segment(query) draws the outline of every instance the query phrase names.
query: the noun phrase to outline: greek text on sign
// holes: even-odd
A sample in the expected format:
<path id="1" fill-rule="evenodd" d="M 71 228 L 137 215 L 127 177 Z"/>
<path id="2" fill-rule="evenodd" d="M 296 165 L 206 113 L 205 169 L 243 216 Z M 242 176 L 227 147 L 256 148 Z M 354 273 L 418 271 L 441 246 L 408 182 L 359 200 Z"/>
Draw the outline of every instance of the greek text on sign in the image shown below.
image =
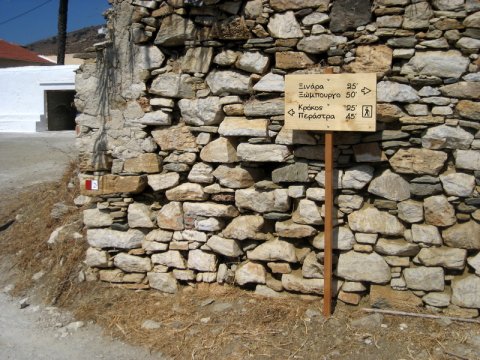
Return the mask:
<path id="1" fill-rule="evenodd" d="M 345 131 L 375 131 L 376 117 L 376 73 L 363 73 L 361 74 L 326 74 L 288 75 L 285 78 L 285 129 L 302 130 Z"/>

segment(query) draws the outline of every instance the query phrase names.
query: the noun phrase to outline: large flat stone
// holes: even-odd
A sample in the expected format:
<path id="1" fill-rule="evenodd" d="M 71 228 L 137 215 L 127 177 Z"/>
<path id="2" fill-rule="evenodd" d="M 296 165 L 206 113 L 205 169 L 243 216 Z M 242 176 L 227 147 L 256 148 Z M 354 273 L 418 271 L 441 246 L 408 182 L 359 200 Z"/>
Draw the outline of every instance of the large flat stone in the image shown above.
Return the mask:
<path id="1" fill-rule="evenodd" d="M 276 13 L 271 16 L 268 23 L 267 27 L 269 32 L 272 37 L 277 38 L 285 39 L 294 38 L 300 38 L 305 37 L 301 29 L 299 24 L 296 19 L 293 11 L 288 11 L 284 13 Z"/>
<path id="2" fill-rule="evenodd" d="M 403 272 L 404 277 L 408 288 L 413 290 L 430 291 L 443 291 L 445 286 L 444 277 L 444 270 L 440 267 L 419 267 L 415 268 L 406 268 Z"/>
<path id="3" fill-rule="evenodd" d="M 406 29 L 421 29 L 428 28 L 430 23 L 429 21 L 433 16 L 434 14 L 428 2 L 418 2 L 413 4 L 409 5 L 405 8 L 404 19 L 402 26 Z"/>
<path id="4" fill-rule="evenodd" d="M 394 216 L 386 212 L 379 211 L 376 208 L 370 207 L 351 213 L 348 217 L 349 228 L 356 232 L 369 233 L 378 233 L 386 235 L 398 236 L 402 236 L 405 229 L 399 220 Z"/>
<path id="5" fill-rule="evenodd" d="M 224 115 L 219 97 L 207 97 L 203 98 L 190 100 L 191 99 L 181 99 L 178 103 L 181 113 L 181 115 L 186 124 L 199 126 L 210 125 L 215 125 L 221 123 L 224 117 Z"/>
<path id="6" fill-rule="evenodd" d="M 96 208 L 92 209 L 87 209 L 83 211 L 83 223 L 87 228 L 108 227 L 113 224 L 113 219 L 108 212 L 103 212 Z"/>
<path id="7" fill-rule="evenodd" d="M 145 188 L 147 184 L 147 180 L 145 176 L 122 176 L 109 174 L 107 175 L 99 176 L 79 175 L 80 185 L 80 191 L 82 195 L 93 196 L 110 195 L 120 193 L 127 193 L 136 194 L 142 192 Z M 89 180 L 98 180 L 98 190 L 87 190 L 86 181 Z"/>
<path id="8" fill-rule="evenodd" d="M 191 99 L 195 97 L 195 92 L 193 87 L 192 78 L 187 74 L 166 73 L 157 76 L 153 81 L 149 91 L 152 94 L 158 95 L 171 98 L 187 98 Z"/>
<path id="9" fill-rule="evenodd" d="M 249 261 L 240 265 L 235 272 L 235 282 L 239 285 L 244 285 L 253 283 L 256 284 L 266 284 L 266 271 L 263 265 Z"/>
<path id="10" fill-rule="evenodd" d="M 213 172 L 213 176 L 219 181 L 220 185 L 224 186 L 228 188 L 235 189 L 247 188 L 253 185 L 256 179 L 260 176 L 261 172 L 259 170 L 252 168 L 232 167 L 221 165 Z"/>
<path id="11" fill-rule="evenodd" d="M 218 130 L 218 133 L 223 136 L 237 136 L 260 137 L 269 137 L 268 130 L 268 119 L 252 119 L 250 120 L 244 117 L 226 117 L 221 123 Z"/>
<path id="12" fill-rule="evenodd" d="M 276 98 L 272 99 L 263 101 L 258 100 L 248 101 L 245 104 L 244 112 L 246 116 L 253 117 L 258 117 L 282 115 L 284 114 L 284 98 Z"/>
<path id="13" fill-rule="evenodd" d="M 409 183 L 399 175 L 394 173 L 388 169 L 379 176 L 373 179 L 370 183 L 368 188 L 368 192 L 375 195 L 391 200 L 398 201 L 402 201 L 410 198 L 410 192 Z"/>
<path id="14" fill-rule="evenodd" d="M 150 208 L 148 205 L 140 203 L 133 203 L 128 206 L 128 211 L 127 215 L 128 223 L 130 228 L 154 228 L 155 226 L 152 220 L 152 213 Z"/>
<path id="15" fill-rule="evenodd" d="M 434 150 L 443 149 L 459 149 L 468 150 L 474 138 L 474 136 L 460 127 L 453 127 L 445 125 L 440 125 L 440 126 L 429 128 L 426 133 L 422 138 L 422 146 L 425 148 Z"/>
<path id="16" fill-rule="evenodd" d="M 443 231 L 442 235 L 444 240 L 445 244 L 451 247 L 467 249 L 468 250 L 480 250 L 480 225 L 478 222 L 471 220 L 471 221 L 455 225 Z"/>
<path id="17" fill-rule="evenodd" d="M 183 205 L 183 210 L 186 216 L 191 216 L 195 217 L 197 216 L 210 217 L 233 218 L 239 215 L 238 211 L 234 206 L 214 203 L 195 203 L 185 202 Z"/>
<path id="18" fill-rule="evenodd" d="M 170 202 L 163 206 L 160 210 L 157 215 L 157 224 L 160 228 L 170 230 L 183 230 L 184 228 L 183 214 L 182 207 L 181 203 L 177 202 Z"/>
<path id="19" fill-rule="evenodd" d="M 437 195 L 429 197 L 424 200 L 424 204 L 425 222 L 428 224 L 441 227 L 451 226 L 456 223 L 455 211 L 454 207 L 449 203 L 447 198 L 443 195 Z"/>
<path id="20" fill-rule="evenodd" d="M 196 47 L 194 48 L 190 48 L 187 50 L 182 63 L 182 71 L 193 74 L 198 73 L 208 73 L 212 59 L 213 55 L 213 47 Z"/>
<path id="21" fill-rule="evenodd" d="M 309 182 L 308 169 L 308 165 L 305 163 L 294 163 L 296 164 L 289 165 L 276 169 L 272 171 L 272 181 L 276 183 L 287 182 L 287 183 L 294 182 Z"/>
<path id="22" fill-rule="evenodd" d="M 186 261 L 183 257 L 179 251 L 173 250 L 162 252 L 163 253 L 153 254 L 151 257 L 153 263 L 163 265 L 169 268 L 182 269 L 186 269 Z"/>
<path id="23" fill-rule="evenodd" d="M 142 257 L 131 255 L 124 253 L 120 253 L 114 257 L 114 265 L 124 271 L 127 272 L 144 273 L 152 270 L 152 264 L 149 257 Z"/>
<path id="24" fill-rule="evenodd" d="M 259 52 L 245 52 L 240 56 L 235 64 L 235 66 L 239 69 L 247 72 L 261 74 L 265 73 L 268 68 L 270 62 L 269 57 L 264 55 Z"/>
<path id="25" fill-rule="evenodd" d="M 459 114 L 461 116 L 468 119 L 475 120 L 480 120 L 480 104 L 476 101 L 462 100 L 461 99 L 456 106 L 456 110 Z"/>
<path id="26" fill-rule="evenodd" d="M 270 0 L 270 6 L 275 10 L 281 12 L 288 10 L 299 10 L 307 8 L 315 8 L 319 11 L 326 11 L 331 0 Z"/>
<path id="27" fill-rule="evenodd" d="M 333 32 L 343 32 L 349 30 L 354 30 L 359 26 L 368 24 L 370 22 L 372 14 L 371 3 L 369 0 L 334 0 L 330 16 L 331 18 L 329 29 Z"/>
<path id="28" fill-rule="evenodd" d="M 356 73 L 377 73 L 381 76 L 390 71 L 392 60 L 393 51 L 390 47 L 383 45 L 376 46 L 359 46 L 356 51 L 355 60 L 344 67 L 346 71 Z"/>
<path id="29" fill-rule="evenodd" d="M 253 90 L 261 92 L 285 92 L 285 83 L 284 76 L 277 74 L 272 73 L 268 73 L 268 74 L 264 76 L 253 86 Z"/>
<path id="30" fill-rule="evenodd" d="M 438 246 L 442 245 L 442 238 L 438 229 L 436 226 L 423 224 L 413 224 L 411 228 L 412 240 L 415 244 L 416 243 L 424 244 L 428 246 Z"/>
<path id="31" fill-rule="evenodd" d="M 440 90 L 443 96 L 453 97 L 463 99 L 477 100 L 480 96 L 480 82 L 469 82 L 463 81 L 457 83 L 446 85 L 441 87 Z"/>
<path id="32" fill-rule="evenodd" d="M 417 52 L 414 57 L 411 58 L 409 62 L 402 67 L 401 73 L 405 75 L 416 75 L 437 76 L 443 78 L 458 78 L 466 71 L 469 64 L 469 60 L 467 57 L 463 56 L 461 52 L 456 50 L 445 51 L 447 52 L 435 51 Z"/>
<path id="33" fill-rule="evenodd" d="M 209 87 L 214 95 L 219 95 L 236 94 L 240 95 L 249 93 L 251 83 L 250 76 L 236 71 L 228 70 L 214 70 L 207 76 L 206 81 Z"/>
<path id="34" fill-rule="evenodd" d="M 149 112 L 145 114 L 140 118 L 138 118 L 132 121 L 133 122 L 138 122 L 138 123 L 143 125 L 160 126 L 171 125 L 171 114 L 165 112 L 161 110 L 157 110 L 159 111 L 155 111 Z"/>
<path id="35" fill-rule="evenodd" d="M 473 194 L 475 186 L 475 177 L 471 175 L 463 173 L 453 173 L 446 175 L 441 175 L 440 178 L 443 188 L 447 195 L 463 197 L 467 197 Z"/>
<path id="36" fill-rule="evenodd" d="M 261 191 L 249 188 L 251 189 L 245 189 L 237 190 L 235 194 L 235 205 L 240 209 L 248 209 L 259 213 L 276 212 L 287 212 L 290 208 L 290 200 L 288 196 L 288 189 L 281 189 L 270 191 Z"/>
<path id="37" fill-rule="evenodd" d="M 217 258 L 215 254 L 210 254 L 198 249 L 189 251 L 188 256 L 188 268 L 191 269 L 206 272 L 215 272 L 217 269 Z"/>
<path id="38" fill-rule="evenodd" d="M 172 173 L 156 174 L 148 175 L 148 185 L 155 191 L 159 191 L 174 187 L 174 186 L 178 185 L 180 177 L 178 173 Z"/>
<path id="39" fill-rule="evenodd" d="M 130 173 L 157 173 L 161 172 L 162 168 L 162 160 L 157 154 L 151 153 L 145 153 L 137 157 L 125 160 L 124 165 L 124 171 Z"/>
<path id="40" fill-rule="evenodd" d="M 257 145 L 255 144 L 241 143 L 237 148 L 237 155 L 241 161 L 256 162 L 284 162 L 287 157 L 291 154 L 287 146 L 274 144 L 261 144 Z"/>
<path id="41" fill-rule="evenodd" d="M 470 275 L 465 278 L 461 279 L 455 279 L 452 283 L 452 303 L 459 306 L 469 308 L 480 308 L 480 277 L 474 275 Z"/>
<path id="42" fill-rule="evenodd" d="M 359 190 L 364 188 L 373 178 L 374 168 L 368 165 L 359 165 L 345 170 L 342 179 L 342 188 L 347 189 L 355 189 Z"/>
<path id="43" fill-rule="evenodd" d="M 477 150 L 457 150 L 454 154 L 455 160 L 455 164 L 457 169 L 476 170 L 480 170 L 480 152 Z"/>
<path id="44" fill-rule="evenodd" d="M 467 255 L 467 250 L 463 249 L 459 249 L 446 247 L 434 247 L 430 248 L 424 248 L 418 253 L 417 257 L 420 262 L 424 265 L 429 267 L 436 266 L 442 267 L 448 269 L 461 270 L 465 268 L 466 261 Z"/>
<path id="45" fill-rule="evenodd" d="M 295 223 L 299 224 L 314 225 L 321 225 L 324 223 L 323 219 L 321 215 L 321 208 L 317 206 L 317 205 L 314 201 L 306 199 L 301 199 L 298 204 L 297 208 L 293 214 L 292 219 Z"/>
<path id="46" fill-rule="evenodd" d="M 152 136 L 157 144 L 160 146 L 161 150 L 167 151 L 176 150 L 185 150 L 196 149 L 197 146 L 195 137 L 185 125 L 181 124 L 180 125 L 171 127 L 164 129 L 152 130 Z"/>
<path id="47" fill-rule="evenodd" d="M 162 292 L 174 294 L 178 291 L 178 286 L 177 281 L 171 273 L 161 273 L 151 272 L 147 274 L 150 287 L 154 289 L 158 290 Z"/>
<path id="48" fill-rule="evenodd" d="M 348 251 L 350 252 L 340 254 L 335 274 L 339 277 L 349 281 L 362 281 L 383 284 L 388 283 L 391 278 L 390 268 L 383 258 L 379 255 L 375 253 L 368 254 L 355 252 L 356 251 Z"/>
<path id="49" fill-rule="evenodd" d="M 233 141 L 224 137 L 220 137 L 206 145 L 200 152 L 200 157 L 203 161 L 207 162 L 216 163 L 232 163 L 238 161 L 237 152 Z"/>
<path id="50" fill-rule="evenodd" d="M 412 103 L 418 101 L 420 98 L 416 90 L 409 85 L 401 84 L 395 82 L 387 81 L 382 81 L 377 84 L 377 101 L 386 103 L 397 102 L 401 102 Z"/>
<path id="51" fill-rule="evenodd" d="M 420 202 L 412 200 L 408 200 L 398 203 L 397 206 L 398 212 L 398 216 L 400 219 L 409 223 L 415 223 L 423 221 L 424 218 L 423 213 L 423 204 Z"/>
<path id="52" fill-rule="evenodd" d="M 280 222 L 279 220 L 275 225 L 275 230 L 279 237 L 294 238 L 301 238 L 310 237 L 316 234 L 317 230 L 311 226 L 307 225 L 297 224 L 290 220 Z"/>
<path id="53" fill-rule="evenodd" d="M 262 229 L 264 225 L 264 220 L 262 216 L 254 215 L 245 215 L 234 218 L 228 226 L 223 230 L 222 235 L 223 237 L 235 239 L 239 240 L 256 239 L 261 240 L 265 238 L 265 234 L 262 233 Z"/>
<path id="54" fill-rule="evenodd" d="M 310 56 L 303 52 L 285 51 L 287 52 L 275 52 L 275 65 L 277 68 L 286 70 L 293 69 L 304 69 L 315 64 L 315 62 Z"/>
<path id="55" fill-rule="evenodd" d="M 213 167 L 207 164 L 200 162 L 198 162 L 193 165 L 188 175 L 188 180 L 194 183 L 208 184 L 212 184 L 214 181 L 214 177 L 212 173 L 213 171 Z"/>
<path id="56" fill-rule="evenodd" d="M 314 145 L 317 143 L 315 138 L 310 134 L 306 131 L 300 130 L 290 130 L 283 127 L 277 135 L 275 139 L 275 143 L 285 145 Z"/>
<path id="57" fill-rule="evenodd" d="M 208 194 L 205 193 L 202 186 L 200 184 L 192 183 L 184 183 L 166 191 L 165 194 L 169 201 L 203 201 L 208 199 Z"/>
<path id="58" fill-rule="evenodd" d="M 176 14 L 173 14 L 163 19 L 161 25 L 154 42 L 156 45 L 167 46 L 183 46 L 185 41 L 194 38 L 195 30 L 195 24 L 191 20 L 182 17 Z"/>
<path id="59" fill-rule="evenodd" d="M 321 35 L 314 35 L 306 37 L 300 40 L 297 45 L 297 49 L 306 53 L 315 54 L 323 53 L 328 51 L 331 47 L 336 46 L 347 43 L 347 38 L 342 36 L 337 36 L 329 34 L 323 34 Z"/>
<path id="60" fill-rule="evenodd" d="M 244 253 L 235 240 L 230 239 L 226 239 L 216 235 L 214 235 L 207 241 L 206 245 L 214 252 L 227 257 L 236 257 L 240 256 Z"/>
<path id="61" fill-rule="evenodd" d="M 420 251 L 420 247 L 416 244 L 410 243 L 402 239 L 394 240 L 390 239 L 380 238 L 377 242 L 374 249 L 378 253 L 383 255 L 392 256 L 414 256 Z"/>
<path id="62" fill-rule="evenodd" d="M 286 262 L 295 263 L 298 261 L 297 258 L 295 248 L 291 243 L 284 241 L 276 239 L 277 240 L 271 240 L 263 243 L 258 246 L 253 250 L 247 252 L 247 258 L 251 260 L 266 261 L 268 262 L 273 261 L 282 261 Z"/>
<path id="63" fill-rule="evenodd" d="M 394 156 L 389 159 L 390 164 L 396 172 L 404 174 L 420 174 L 437 175 L 443 167 L 449 155 L 443 152 L 426 149 L 409 148 L 411 149 L 401 149 L 396 152 Z"/>
<path id="64" fill-rule="evenodd" d="M 297 292 L 305 294 L 313 294 L 322 295 L 324 290 L 324 279 L 306 279 L 300 276 L 292 274 L 282 274 L 282 285 L 284 289 L 288 291 Z"/>
<path id="65" fill-rule="evenodd" d="M 144 238 L 144 234 L 140 231 L 131 229 L 125 232 L 117 231 L 109 229 L 87 229 L 87 240 L 88 244 L 92 247 L 99 248 L 110 248 L 125 249 L 125 250 L 138 248 L 141 247 L 142 242 Z"/>

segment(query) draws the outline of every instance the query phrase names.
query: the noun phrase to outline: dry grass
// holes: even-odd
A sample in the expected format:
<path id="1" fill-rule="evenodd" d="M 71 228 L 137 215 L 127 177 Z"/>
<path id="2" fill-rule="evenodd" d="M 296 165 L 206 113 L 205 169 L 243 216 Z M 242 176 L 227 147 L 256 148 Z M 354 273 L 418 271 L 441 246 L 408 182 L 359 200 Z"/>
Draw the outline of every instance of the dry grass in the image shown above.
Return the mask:
<path id="1" fill-rule="evenodd" d="M 16 286 L 14 291 L 15 295 L 25 294 L 33 285 L 32 275 L 41 272 L 46 273 L 39 283 L 43 291 L 41 296 L 48 301 L 54 303 L 62 293 L 69 291 L 78 272 L 81 259 L 84 255 L 85 247 L 84 242 L 75 240 L 71 237 L 62 236 L 58 244 L 49 248 L 47 241 L 54 229 L 64 225 L 73 224 L 72 228 L 81 230 L 80 213 L 73 205 L 73 200 L 78 194 L 77 186 L 71 189 L 66 186 L 72 179 L 76 179 L 76 164 L 72 162 L 61 180 L 57 183 L 48 183 L 30 187 L 10 199 L 2 208 L 0 215 L 0 224 L 9 219 L 17 218 L 15 222 L 6 230 L 0 233 L 0 244 L 3 250 L 2 257 L 8 257 L 12 268 L 17 270 Z M 59 202 L 64 202 L 73 207 L 60 219 L 55 219 L 50 216 L 53 206 Z"/>
<path id="2" fill-rule="evenodd" d="M 102 283 L 79 283 L 77 279 L 86 246 L 85 241 L 76 241 L 67 236 L 55 246 L 47 247 L 47 241 L 51 232 L 59 226 L 77 222 L 81 211 L 73 210 L 60 220 L 51 219 L 50 213 L 54 204 L 61 201 L 71 205 L 77 192 L 65 185 L 76 175 L 73 164 L 61 182 L 33 188 L 19 195 L 13 194 L 0 210 L 0 224 L 20 214 L 20 219 L 0 234 L 3 269 L 8 260 L 9 268 L 17 272 L 16 294 L 36 294 L 49 304 L 54 302 L 72 311 L 78 319 L 94 321 L 103 327 L 107 333 L 128 342 L 148 347 L 153 351 L 160 351 L 176 359 L 349 359 L 408 359 L 423 360 L 452 358 L 445 355 L 439 355 L 438 350 L 447 349 L 450 343 L 464 343 L 471 335 L 480 334 L 478 324 L 453 324 L 445 327 L 431 320 L 394 317 L 386 317 L 384 321 L 388 328 L 357 329 L 350 326 L 351 319 L 366 316 L 359 308 L 337 304 L 334 316 L 327 320 L 321 317 L 309 319 L 304 315 L 308 308 L 321 312 L 321 299 L 309 301 L 297 298 L 271 299 L 257 297 L 250 292 L 228 286 L 199 284 L 196 289 L 186 287 L 175 295 L 167 295 L 154 291 L 132 291 Z M 144 320 L 152 320 L 161 324 L 160 329 L 148 330 L 141 327 Z M 42 280 L 34 282 L 31 276 L 40 271 L 46 272 Z M 406 330 L 399 329 L 402 322 L 408 326 Z"/>
<path id="3" fill-rule="evenodd" d="M 257 297 L 250 292 L 236 288 L 205 284 L 195 289 L 187 288 L 175 295 L 166 295 L 151 291 L 132 291 L 97 283 L 80 285 L 76 294 L 66 304 L 81 320 L 92 320 L 101 325 L 108 334 L 128 342 L 147 347 L 153 351 L 161 351 L 175 359 L 328 359 L 332 358 L 361 360 L 382 359 L 450 359 L 445 355 L 435 355 L 435 348 L 448 348 L 450 343 L 462 343 L 471 335 L 480 333 L 478 326 L 467 324 L 452 324 L 444 328 L 436 321 L 397 317 L 386 317 L 384 321 L 388 328 L 354 328 L 350 326 L 351 319 L 366 316 L 360 309 L 338 304 L 334 316 L 327 320 L 323 318 L 309 320 L 304 314 L 307 309 L 321 310 L 321 301 L 306 301 L 298 298 L 284 299 L 268 299 Z M 159 329 L 149 330 L 142 328 L 144 320 L 153 320 L 162 325 Z M 222 311 L 214 306 L 227 304 L 228 308 Z M 401 329 L 400 324 L 406 324 L 406 329 Z"/>
<path id="4" fill-rule="evenodd" d="M 253 354 L 263 354 L 280 358 L 288 358 L 296 348 L 296 340 L 285 335 L 291 333 L 292 327 L 304 334 L 305 328 L 303 316 L 308 307 L 319 307 L 320 303 L 300 300 L 277 300 L 254 297 L 251 293 L 233 287 L 202 284 L 195 289 L 187 288 L 175 295 L 166 295 L 151 291 L 137 291 L 133 296 L 131 291 L 119 288 L 108 287 L 101 284 L 84 284 L 74 301 L 70 305 L 74 305 L 76 316 L 84 320 L 93 320 L 105 327 L 110 334 L 165 353 L 175 358 L 210 359 L 224 358 L 235 359 L 243 359 Z M 155 321 L 161 324 L 160 330 L 145 330 L 141 325 L 146 319 Z M 221 306 L 225 304 L 227 308 L 223 310 L 215 310 L 215 306 Z"/>

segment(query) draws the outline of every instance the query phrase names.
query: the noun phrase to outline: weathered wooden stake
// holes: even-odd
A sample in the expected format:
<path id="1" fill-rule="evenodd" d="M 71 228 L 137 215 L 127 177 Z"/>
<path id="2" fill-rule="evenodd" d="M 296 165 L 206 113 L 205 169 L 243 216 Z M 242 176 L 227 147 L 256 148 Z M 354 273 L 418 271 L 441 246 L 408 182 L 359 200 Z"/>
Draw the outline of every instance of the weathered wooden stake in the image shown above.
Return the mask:
<path id="1" fill-rule="evenodd" d="M 334 200 L 333 177 L 333 132 L 329 131 L 325 133 L 325 212 L 324 235 L 324 296 L 323 313 L 325 317 L 329 317 L 331 315 L 332 291 L 332 251 L 333 229 L 333 204 Z"/>

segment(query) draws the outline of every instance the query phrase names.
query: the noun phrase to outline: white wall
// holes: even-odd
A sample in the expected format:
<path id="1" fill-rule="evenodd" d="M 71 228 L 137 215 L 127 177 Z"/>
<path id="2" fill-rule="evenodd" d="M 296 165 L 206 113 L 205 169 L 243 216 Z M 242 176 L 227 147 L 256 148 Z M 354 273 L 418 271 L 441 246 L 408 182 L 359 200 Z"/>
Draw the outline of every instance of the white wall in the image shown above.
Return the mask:
<path id="1" fill-rule="evenodd" d="M 21 67 L 0 69 L 0 132 L 35 132 L 42 119 L 45 119 L 45 111 L 44 90 L 75 90 L 75 70 L 79 67 L 76 65 L 68 65 L 66 66 L 37 66 Z"/>

